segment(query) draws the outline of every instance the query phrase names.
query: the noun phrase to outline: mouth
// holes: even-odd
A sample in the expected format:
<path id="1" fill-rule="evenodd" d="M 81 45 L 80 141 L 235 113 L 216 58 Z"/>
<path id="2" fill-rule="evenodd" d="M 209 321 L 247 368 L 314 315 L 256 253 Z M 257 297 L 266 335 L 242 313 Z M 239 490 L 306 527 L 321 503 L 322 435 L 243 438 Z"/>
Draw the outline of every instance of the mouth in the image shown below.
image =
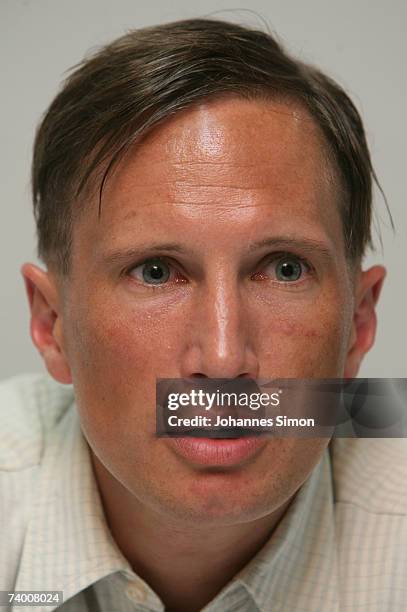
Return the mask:
<path id="1" fill-rule="evenodd" d="M 233 436 L 227 437 L 224 432 L 219 432 L 219 437 L 213 438 L 204 437 L 204 435 L 192 436 L 190 432 L 188 436 L 166 438 L 165 441 L 172 451 L 182 460 L 194 465 L 218 467 L 228 467 L 237 466 L 250 460 L 261 453 L 268 441 L 264 436 L 254 436 L 236 437 L 236 432 L 234 429 Z"/>
<path id="2" fill-rule="evenodd" d="M 230 439 L 250 437 L 258 437 L 264 435 L 264 430 L 259 430 L 258 432 L 253 428 L 242 428 L 236 427 L 215 429 L 213 428 L 181 428 L 177 427 L 176 432 L 167 431 L 167 436 L 172 438 L 183 437 L 213 439 Z"/>

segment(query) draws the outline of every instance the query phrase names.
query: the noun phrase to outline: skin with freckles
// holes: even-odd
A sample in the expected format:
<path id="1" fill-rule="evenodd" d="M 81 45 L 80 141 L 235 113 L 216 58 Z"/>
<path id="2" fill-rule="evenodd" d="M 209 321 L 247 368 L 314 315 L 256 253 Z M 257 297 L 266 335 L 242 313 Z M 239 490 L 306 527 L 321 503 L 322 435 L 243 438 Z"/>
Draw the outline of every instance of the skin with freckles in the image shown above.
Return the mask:
<path id="1" fill-rule="evenodd" d="M 83 430 L 90 447 L 93 465 L 109 525 L 118 544 L 135 569 L 152 585 L 171 609 L 199 609 L 254 555 L 271 533 L 294 496 L 319 461 L 328 439 L 270 439 L 260 453 L 241 464 L 217 470 L 191 464 L 173 451 L 166 438 L 155 438 L 155 378 L 206 377 L 300 378 L 356 376 L 363 357 L 374 341 L 376 325 L 375 307 L 386 271 L 380 266 L 350 271 L 346 257 L 341 218 L 341 192 L 334 169 L 328 161 L 322 133 L 305 110 L 297 105 L 266 101 L 248 101 L 231 96 L 203 102 L 178 114 L 149 133 L 138 148 L 129 153 L 106 182 L 100 221 L 97 217 L 97 198 L 86 203 L 87 208 L 74 227 L 71 277 L 63 282 L 53 270 L 43 271 L 29 263 L 22 267 L 32 312 L 31 333 L 51 375 L 61 383 L 73 382 Z M 183 600 L 176 599 L 181 588 Z"/>

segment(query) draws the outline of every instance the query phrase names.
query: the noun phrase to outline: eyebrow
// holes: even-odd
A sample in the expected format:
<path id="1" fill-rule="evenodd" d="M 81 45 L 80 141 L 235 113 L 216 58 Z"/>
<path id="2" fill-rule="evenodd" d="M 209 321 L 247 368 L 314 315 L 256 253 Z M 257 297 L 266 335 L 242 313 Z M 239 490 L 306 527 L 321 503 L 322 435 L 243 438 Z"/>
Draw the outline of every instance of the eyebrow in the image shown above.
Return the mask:
<path id="1" fill-rule="evenodd" d="M 186 254 L 188 250 L 176 243 L 155 243 L 144 246 L 132 247 L 114 250 L 111 251 L 102 256 L 103 262 L 109 264 L 118 264 L 125 263 L 130 260 L 137 259 L 141 257 L 149 258 L 148 257 L 157 253 L 157 251 L 170 252 L 175 252 L 181 254 Z"/>
<path id="2" fill-rule="evenodd" d="M 248 249 L 250 253 L 265 247 L 274 248 L 291 249 L 299 249 L 305 253 L 313 253 L 317 252 L 323 260 L 330 261 L 334 259 L 334 255 L 332 251 L 325 242 L 309 238 L 298 238 L 290 236 L 277 236 L 272 238 L 267 238 L 251 244 Z"/>
<path id="3" fill-rule="evenodd" d="M 299 238 L 283 235 L 270 238 L 266 238 L 249 245 L 247 249 L 249 253 L 266 248 L 278 248 L 282 250 L 291 249 L 299 249 L 305 254 L 310 253 L 317 253 L 323 259 L 327 261 L 332 261 L 334 256 L 330 248 L 323 242 L 318 240 L 307 238 Z M 178 243 L 152 243 L 143 246 L 118 249 L 107 252 L 102 258 L 103 262 L 109 265 L 125 264 L 126 262 L 140 258 L 148 258 L 160 252 L 176 253 L 186 255 L 189 251 L 185 247 Z"/>

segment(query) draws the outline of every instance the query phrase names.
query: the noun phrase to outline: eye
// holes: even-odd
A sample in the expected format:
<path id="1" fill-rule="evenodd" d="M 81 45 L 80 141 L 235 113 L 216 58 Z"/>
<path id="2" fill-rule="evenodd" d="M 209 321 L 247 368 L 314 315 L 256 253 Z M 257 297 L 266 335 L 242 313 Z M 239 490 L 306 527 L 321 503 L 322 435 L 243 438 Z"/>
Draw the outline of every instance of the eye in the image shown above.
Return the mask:
<path id="1" fill-rule="evenodd" d="M 171 269 L 168 263 L 163 260 L 158 258 L 154 258 L 146 261 L 139 265 L 133 267 L 129 272 L 139 280 L 147 284 L 154 285 L 159 285 L 164 284 L 169 280 L 171 273 Z"/>
<path id="2" fill-rule="evenodd" d="M 292 254 L 280 254 L 269 259 L 267 263 L 260 272 L 255 275 L 255 280 L 272 280 L 285 283 L 294 283 L 301 280 L 306 274 L 311 272 L 311 267 L 304 259 Z"/>
<path id="3" fill-rule="evenodd" d="M 277 280 L 282 281 L 298 281 L 302 274 L 302 269 L 301 262 L 292 258 L 283 258 L 277 262 L 276 267 L 276 274 Z"/>

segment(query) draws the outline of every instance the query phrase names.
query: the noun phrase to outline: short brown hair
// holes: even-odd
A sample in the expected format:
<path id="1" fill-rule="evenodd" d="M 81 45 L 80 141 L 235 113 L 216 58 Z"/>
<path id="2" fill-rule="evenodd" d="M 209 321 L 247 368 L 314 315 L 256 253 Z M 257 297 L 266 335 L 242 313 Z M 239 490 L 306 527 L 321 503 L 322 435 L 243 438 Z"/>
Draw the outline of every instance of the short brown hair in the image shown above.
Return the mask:
<path id="1" fill-rule="evenodd" d="M 266 95 L 296 100 L 304 105 L 324 133 L 328 151 L 336 163 L 345 196 L 341 212 L 348 259 L 358 261 L 371 243 L 372 179 L 377 181 L 372 165 L 361 118 L 350 98 L 339 85 L 316 68 L 289 56 L 271 34 L 228 22 L 211 19 L 191 19 L 131 31 L 97 51 L 77 65 L 48 109 L 36 133 L 32 170 L 32 191 L 38 241 L 38 256 L 66 276 L 69 272 L 73 222 L 81 210 L 77 203 L 95 177 L 99 176 L 99 214 L 104 183 L 110 171 L 122 156 L 148 129 L 183 109 L 206 98 L 228 92 L 252 99 Z"/>

